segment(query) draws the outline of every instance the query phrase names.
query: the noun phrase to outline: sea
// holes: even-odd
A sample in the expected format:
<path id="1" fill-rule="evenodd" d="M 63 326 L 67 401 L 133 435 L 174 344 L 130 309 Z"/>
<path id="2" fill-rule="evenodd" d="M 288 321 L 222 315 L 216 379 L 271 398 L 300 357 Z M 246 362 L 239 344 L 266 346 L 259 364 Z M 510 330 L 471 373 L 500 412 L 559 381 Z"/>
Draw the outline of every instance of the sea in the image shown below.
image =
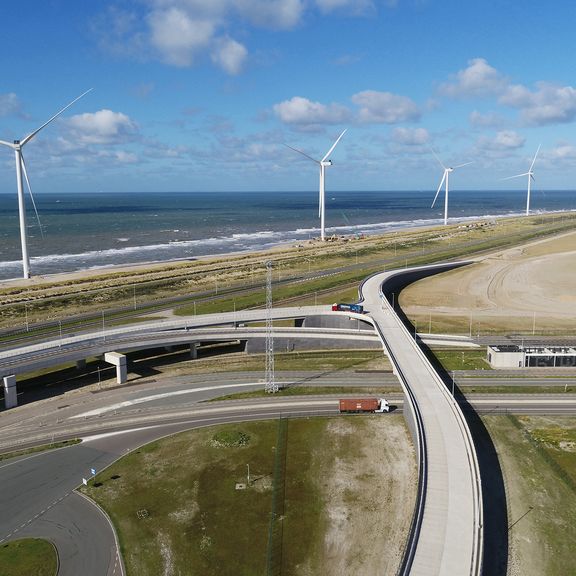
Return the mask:
<path id="1" fill-rule="evenodd" d="M 28 198 L 27 223 L 32 275 L 42 275 L 137 263 L 191 259 L 204 256 L 264 249 L 290 242 L 302 242 L 319 236 L 318 199 L 317 192 L 294 192 L 88 193 L 40 193 L 35 198 L 41 227 Z M 432 191 L 339 191 L 326 193 L 326 235 L 371 235 L 414 227 L 441 224 L 443 217 L 443 196 L 431 209 Z M 455 222 L 523 215 L 526 191 L 455 191 L 450 192 L 449 218 Z M 21 252 L 16 192 L 0 194 L 0 280 L 22 277 Z M 531 210 L 537 213 L 576 211 L 576 191 L 532 191 Z"/>

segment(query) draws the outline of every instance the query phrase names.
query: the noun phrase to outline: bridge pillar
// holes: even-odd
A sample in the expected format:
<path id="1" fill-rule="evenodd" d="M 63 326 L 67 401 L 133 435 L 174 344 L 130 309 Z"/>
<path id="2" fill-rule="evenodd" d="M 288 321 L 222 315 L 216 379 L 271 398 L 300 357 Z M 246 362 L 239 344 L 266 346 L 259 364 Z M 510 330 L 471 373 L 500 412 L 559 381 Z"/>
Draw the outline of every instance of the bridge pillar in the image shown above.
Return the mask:
<path id="1" fill-rule="evenodd" d="M 127 380 L 127 359 L 125 355 L 119 353 L 113 352 L 109 352 L 104 354 L 104 359 L 106 362 L 116 366 L 116 382 L 119 384 L 125 383 Z"/>
<path id="2" fill-rule="evenodd" d="M 198 355 L 198 351 L 199 343 L 195 342 L 191 344 L 190 344 L 189 348 L 190 352 L 190 358 L 193 359 L 197 359 Z"/>
<path id="3" fill-rule="evenodd" d="M 18 406 L 17 396 L 16 375 L 10 375 L 3 377 L 5 409 L 9 409 Z"/>

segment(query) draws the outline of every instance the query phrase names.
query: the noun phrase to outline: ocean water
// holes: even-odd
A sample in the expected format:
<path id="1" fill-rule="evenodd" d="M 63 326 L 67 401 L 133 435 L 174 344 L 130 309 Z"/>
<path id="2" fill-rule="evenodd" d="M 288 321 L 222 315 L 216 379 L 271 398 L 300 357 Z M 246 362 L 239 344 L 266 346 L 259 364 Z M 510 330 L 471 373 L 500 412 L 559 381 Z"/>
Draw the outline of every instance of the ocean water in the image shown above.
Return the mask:
<path id="1" fill-rule="evenodd" d="M 44 194 L 35 197 L 42 225 L 43 237 L 30 203 L 27 214 L 27 225 L 32 274 L 39 275 L 114 265 L 193 258 L 200 256 L 266 248 L 286 242 L 306 240 L 319 235 L 317 192 L 274 192 L 224 193 L 122 193 Z M 374 234 L 408 227 L 440 224 L 443 216 L 443 197 L 432 210 L 433 191 L 396 192 L 351 192 L 326 192 L 326 234 Z M 524 214 L 525 191 L 514 191 L 450 191 L 450 221 L 454 221 Z M 16 278 L 22 275 L 20 242 L 16 194 L 2 193 L 0 197 L 0 279 Z M 531 208 L 536 212 L 576 210 L 576 191 L 537 191 L 532 194 Z"/>

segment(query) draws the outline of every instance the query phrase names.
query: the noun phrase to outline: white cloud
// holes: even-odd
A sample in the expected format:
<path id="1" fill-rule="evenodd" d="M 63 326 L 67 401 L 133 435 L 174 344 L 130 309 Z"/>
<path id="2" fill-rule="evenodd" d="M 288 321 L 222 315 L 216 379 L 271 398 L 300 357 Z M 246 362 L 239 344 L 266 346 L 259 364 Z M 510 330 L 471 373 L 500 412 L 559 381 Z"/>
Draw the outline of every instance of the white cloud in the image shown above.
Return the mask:
<path id="1" fill-rule="evenodd" d="M 511 85 L 500 97 L 500 103 L 516 108 L 520 110 L 522 120 L 526 123 L 532 125 L 541 125 L 572 122 L 576 116 L 576 89 L 571 86 L 559 86 L 544 82 L 539 82 L 536 86 L 536 90 L 532 91 L 521 85 Z"/>
<path id="2" fill-rule="evenodd" d="M 521 148 L 525 143 L 526 139 L 514 131 L 510 130 L 504 130 L 498 132 L 493 138 L 485 137 L 480 138 L 478 142 L 479 147 L 490 150 L 511 150 Z"/>
<path id="3" fill-rule="evenodd" d="M 493 128 L 501 126 L 505 123 L 505 119 L 497 114 L 492 112 L 487 113 L 483 114 L 475 110 L 470 114 L 469 120 L 472 126 L 479 128 Z"/>
<path id="4" fill-rule="evenodd" d="M 71 133 L 70 137 L 75 143 L 84 144 L 112 144 L 130 141 L 136 139 L 138 132 L 138 127 L 128 116 L 122 113 L 104 109 L 94 113 L 87 113 L 76 115 L 65 121 Z"/>
<path id="5" fill-rule="evenodd" d="M 300 22 L 303 15 L 305 6 L 303 0 L 230 0 L 229 4 L 243 17 L 251 21 L 254 25 L 269 28 L 291 29 Z"/>
<path id="6" fill-rule="evenodd" d="M 171 8 L 164 11 L 155 11 L 150 14 L 148 20 L 151 31 L 151 42 L 166 63 L 182 67 L 189 66 L 193 63 L 197 53 L 207 47 L 213 38 L 216 22 L 212 20 L 193 19 L 183 10 L 176 8 Z"/>
<path id="7" fill-rule="evenodd" d="M 273 106 L 274 112 L 282 122 L 292 125 L 309 125 L 338 124 L 350 120 L 350 111 L 344 106 L 335 103 L 327 105 L 312 101 L 302 97 L 296 96 Z"/>
<path id="8" fill-rule="evenodd" d="M 212 54 L 212 60 L 228 73 L 232 75 L 238 75 L 241 71 L 247 56 L 247 50 L 243 45 L 230 38 L 226 38 L 218 41 Z"/>
<path id="9" fill-rule="evenodd" d="M 5 116 L 20 113 L 21 105 L 17 96 L 15 93 L 7 93 L 5 94 L 0 94 L 0 116 Z"/>
<path id="10" fill-rule="evenodd" d="M 400 128 L 395 128 L 392 134 L 392 138 L 395 143 L 412 146 L 422 145 L 428 143 L 430 139 L 430 134 L 425 128 L 410 128 L 398 127 Z"/>
<path id="11" fill-rule="evenodd" d="M 506 77 L 493 67 L 483 58 L 477 58 L 469 61 L 467 68 L 459 71 L 450 82 L 442 84 L 439 89 L 440 93 L 450 97 L 463 98 L 494 97 L 499 104 L 519 110 L 521 122 L 528 125 L 543 125 L 572 122 L 576 117 L 576 88 L 569 86 L 562 86 L 543 81 L 536 83 L 535 89 L 531 89 L 521 84 L 512 84 Z M 497 116 L 484 116 L 474 110 L 470 118 L 471 123 L 476 126 L 482 126 L 497 125 Z"/>
<path id="12" fill-rule="evenodd" d="M 477 58 L 469 61 L 467 68 L 459 71 L 453 78 L 451 82 L 444 83 L 440 87 L 440 92 L 445 95 L 452 97 L 483 97 L 501 93 L 506 87 L 508 83 L 507 79 L 499 72 L 494 68 L 488 64 L 486 60 L 482 58 Z"/>
<path id="13" fill-rule="evenodd" d="M 419 108 L 410 98 L 386 92 L 380 92 L 367 90 L 356 94 L 352 96 L 352 101 L 360 107 L 358 115 L 359 121 L 365 123 L 380 123 L 391 124 L 408 121 L 414 121 L 419 120 L 421 114 Z"/>
<path id="14" fill-rule="evenodd" d="M 347 14 L 359 15 L 364 14 L 375 8 L 373 0 L 316 0 L 316 4 L 322 13 L 327 13 L 339 10 L 346 10 Z"/>

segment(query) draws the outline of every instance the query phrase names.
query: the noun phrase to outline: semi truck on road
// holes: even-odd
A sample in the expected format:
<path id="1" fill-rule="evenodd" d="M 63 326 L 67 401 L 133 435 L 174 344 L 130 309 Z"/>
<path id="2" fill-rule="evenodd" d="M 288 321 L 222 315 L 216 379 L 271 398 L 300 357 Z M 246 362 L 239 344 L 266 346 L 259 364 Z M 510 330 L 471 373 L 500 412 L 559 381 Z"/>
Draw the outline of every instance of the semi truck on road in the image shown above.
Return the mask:
<path id="1" fill-rule="evenodd" d="M 340 413 L 378 413 L 389 412 L 390 408 L 389 403 L 383 398 L 365 398 L 363 399 L 341 399 L 339 402 Z"/>
<path id="2" fill-rule="evenodd" d="M 332 311 L 348 311 L 362 314 L 364 313 L 364 309 L 362 305 L 358 304 L 336 303 L 332 304 Z"/>

